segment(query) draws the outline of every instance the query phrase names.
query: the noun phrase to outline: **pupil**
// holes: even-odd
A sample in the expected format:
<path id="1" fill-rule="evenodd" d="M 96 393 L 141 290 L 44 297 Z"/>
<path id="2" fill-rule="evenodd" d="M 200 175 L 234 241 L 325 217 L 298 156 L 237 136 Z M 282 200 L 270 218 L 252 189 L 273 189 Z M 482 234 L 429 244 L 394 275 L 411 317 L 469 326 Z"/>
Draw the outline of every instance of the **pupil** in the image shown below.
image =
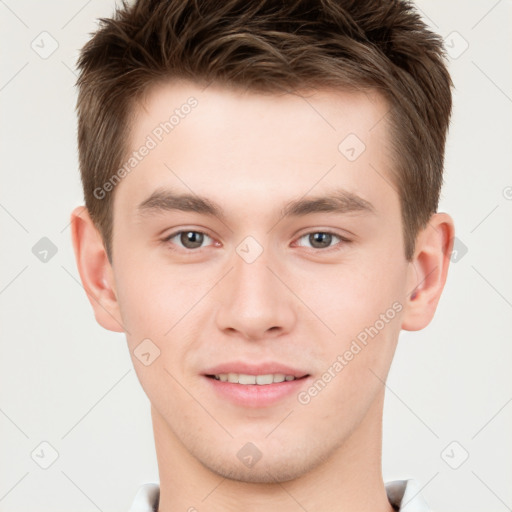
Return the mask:
<path id="1" fill-rule="evenodd" d="M 328 233 L 315 233 L 311 235 L 310 236 L 310 242 L 313 247 L 318 248 L 328 247 L 330 244 L 332 237 L 332 235 Z M 317 245 L 318 242 L 320 242 L 320 245 Z"/>
<path id="2" fill-rule="evenodd" d="M 180 240 L 183 245 L 188 248 L 196 248 L 201 246 L 203 241 L 203 234 L 196 232 L 183 232 L 180 237 Z"/>

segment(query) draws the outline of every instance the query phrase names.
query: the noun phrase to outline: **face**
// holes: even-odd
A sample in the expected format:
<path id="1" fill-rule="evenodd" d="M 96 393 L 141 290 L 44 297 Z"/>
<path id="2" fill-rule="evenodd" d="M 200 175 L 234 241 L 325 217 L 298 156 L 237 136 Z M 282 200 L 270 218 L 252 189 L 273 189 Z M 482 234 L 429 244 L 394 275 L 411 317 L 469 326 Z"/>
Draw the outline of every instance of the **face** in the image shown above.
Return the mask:
<path id="1" fill-rule="evenodd" d="M 138 161 L 115 188 L 112 268 L 117 299 L 136 373 L 152 405 L 153 418 L 166 432 L 169 442 L 193 455 L 206 468 L 231 479 L 266 482 L 272 473 L 284 481 L 302 475 L 338 452 L 379 401 L 398 338 L 407 283 L 399 197 L 391 184 L 389 145 L 385 115 L 389 107 L 379 95 L 370 92 L 320 91 L 302 96 L 290 94 L 277 95 L 236 92 L 213 84 L 204 90 L 191 83 L 181 82 L 154 87 L 137 110 L 130 143 Z"/>

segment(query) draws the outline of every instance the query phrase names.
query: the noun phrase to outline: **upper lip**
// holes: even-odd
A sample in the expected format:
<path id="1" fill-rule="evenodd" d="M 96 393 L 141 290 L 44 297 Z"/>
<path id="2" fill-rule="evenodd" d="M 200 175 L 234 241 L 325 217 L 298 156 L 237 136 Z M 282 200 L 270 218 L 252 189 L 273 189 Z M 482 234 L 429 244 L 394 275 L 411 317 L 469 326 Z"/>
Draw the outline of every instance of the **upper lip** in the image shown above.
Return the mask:
<path id="1" fill-rule="evenodd" d="M 299 378 L 308 375 L 308 372 L 276 362 L 269 362 L 256 364 L 243 362 L 229 362 L 214 366 L 209 368 L 204 371 L 203 375 L 215 375 L 232 373 L 252 375 L 281 374 L 290 375 Z"/>

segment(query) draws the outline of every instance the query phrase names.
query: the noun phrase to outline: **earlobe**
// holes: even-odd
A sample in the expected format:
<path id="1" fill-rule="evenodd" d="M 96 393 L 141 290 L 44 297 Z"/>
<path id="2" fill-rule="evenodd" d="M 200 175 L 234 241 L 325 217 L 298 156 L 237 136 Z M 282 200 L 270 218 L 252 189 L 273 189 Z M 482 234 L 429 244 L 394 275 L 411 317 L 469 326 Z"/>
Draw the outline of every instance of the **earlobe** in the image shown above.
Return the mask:
<path id="1" fill-rule="evenodd" d="M 78 269 L 83 286 L 93 309 L 97 322 L 106 329 L 117 332 L 125 332 L 121 319 L 119 305 L 117 299 L 113 274 L 111 266 L 107 256 L 101 236 L 93 222 L 86 208 L 78 207 L 71 212 L 71 229 L 73 248 Z"/>
<path id="2" fill-rule="evenodd" d="M 454 225 L 452 218 L 446 213 L 437 213 L 432 215 L 428 225 L 417 235 L 414 258 L 409 264 L 408 287 L 408 295 L 406 299 L 406 306 L 402 322 L 402 329 L 413 331 L 422 329 L 430 323 L 433 317 L 446 281 L 451 253 L 453 247 Z"/>

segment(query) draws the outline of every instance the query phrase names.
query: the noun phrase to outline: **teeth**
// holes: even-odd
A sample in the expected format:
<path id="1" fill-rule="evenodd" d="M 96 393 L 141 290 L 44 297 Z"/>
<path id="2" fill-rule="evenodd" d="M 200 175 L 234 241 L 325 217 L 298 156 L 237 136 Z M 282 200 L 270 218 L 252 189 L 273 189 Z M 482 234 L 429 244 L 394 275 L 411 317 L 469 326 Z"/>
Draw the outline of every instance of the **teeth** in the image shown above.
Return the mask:
<path id="1" fill-rule="evenodd" d="M 216 379 L 225 382 L 236 383 L 244 385 L 266 385 L 274 383 L 279 383 L 285 381 L 290 381 L 295 380 L 294 376 L 282 374 L 276 374 L 254 375 L 231 373 L 226 374 L 218 374 L 213 377 Z"/>

